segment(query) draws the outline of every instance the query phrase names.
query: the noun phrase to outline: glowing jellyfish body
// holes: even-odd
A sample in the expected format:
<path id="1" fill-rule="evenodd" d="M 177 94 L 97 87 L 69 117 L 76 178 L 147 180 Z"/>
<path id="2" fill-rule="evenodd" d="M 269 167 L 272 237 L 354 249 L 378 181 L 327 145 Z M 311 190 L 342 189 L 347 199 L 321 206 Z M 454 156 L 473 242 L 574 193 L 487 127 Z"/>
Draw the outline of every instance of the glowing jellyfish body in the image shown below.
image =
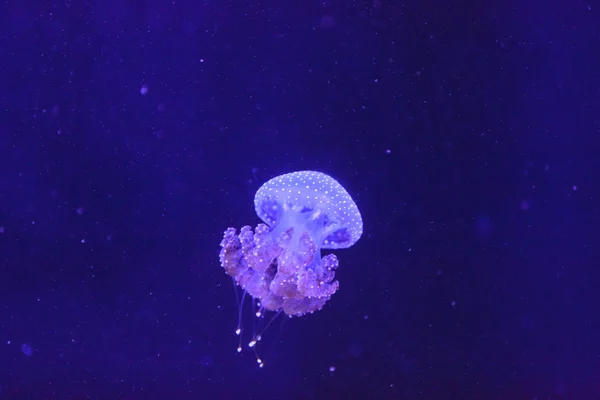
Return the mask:
<path id="1" fill-rule="evenodd" d="M 228 228 L 221 244 L 221 264 L 243 289 L 253 297 L 259 299 L 264 309 L 274 311 L 282 310 L 289 315 L 299 316 L 320 309 L 340 285 L 337 281 L 333 281 L 338 262 L 333 254 L 320 258 L 320 249 L 337 249 L 350 247 L 361 237 L 363 228 L 360 212 L 349 194 L 337 181 L 323 173 L 311 171 L 300 171 L 278 176 L 265 183 L 256 193 L 254 202 L 256 213 L 267 225 L 259 224 L 254 232 L 246 225 L 237 236 L 234 228 Z"/>
<path id="2" fill-rule="evenodd" d="M 259 224 L 253 232 L 251 227 L 245 225 L 237 235 L 235 228 L 228 228 L 221 243 L 220 261 L 227 274 L 247 293 L 260 302 L 259 316 L 262 310 L 282 312 L 290 316 L 299 316 L 320 310 L 323 306 L 339 288 L 339 282 L 334 280 L 338 262 L 336 255 L 329 254 L 321 258 L 320 249 L 335 249 L 348 248 L 358 241 L 363 231 L 362 219 L 359 210 L 349 194 L 337 181 L 325 174 L 313 171 L 299 171 L 278 176 L 263 184 L 256 193 L 254 201 L 256 213 L 265 224 Z M 237 334 L 242 330 L 238 327 Z"/>

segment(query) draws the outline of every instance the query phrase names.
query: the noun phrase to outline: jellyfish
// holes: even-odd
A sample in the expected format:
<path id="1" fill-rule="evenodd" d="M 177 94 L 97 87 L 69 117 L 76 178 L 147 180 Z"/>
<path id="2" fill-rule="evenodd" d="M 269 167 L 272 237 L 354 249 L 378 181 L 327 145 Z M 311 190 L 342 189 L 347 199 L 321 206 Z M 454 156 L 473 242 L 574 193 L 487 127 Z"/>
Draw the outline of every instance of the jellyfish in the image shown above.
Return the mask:
<path id="1" fill-rule="evenodd" d="M 239 309 L 237 335 L 241 335 L 241 317 L 244 297 L 248 294 L 260 306 L 255 316 L 262 317 L 265 311 L 274 311 L 276 316 L 282 313 L 291 317 L 298 317 L 319 311 L 339 288 L 339 283 L 335 278 L 335 271 L 340 265 L 334 253 L 321 257 L 321 251 L 348 248 L 358 241 L 362 234 L 363 228 L 362 218 L 357 206 L 346 190 L 333 178 L 323 173 L 314 171 L 299 171 L 278 176 L 264 183 L 257 191 L 254 200 L 256 214 L 262 220 L 253 231 L 250 226 L 243 226 L 238 234 L 235 228 L 227 228 L 221 241 L 220 262 L 225 271 L 243 291 Z M 261 338 L 261 333 L 255 333 L 248 346 L 253 347 Z M 241 337 L 237 352 L 241 351 Z M 260 366 L 263 362 L 257 357 Z"/>

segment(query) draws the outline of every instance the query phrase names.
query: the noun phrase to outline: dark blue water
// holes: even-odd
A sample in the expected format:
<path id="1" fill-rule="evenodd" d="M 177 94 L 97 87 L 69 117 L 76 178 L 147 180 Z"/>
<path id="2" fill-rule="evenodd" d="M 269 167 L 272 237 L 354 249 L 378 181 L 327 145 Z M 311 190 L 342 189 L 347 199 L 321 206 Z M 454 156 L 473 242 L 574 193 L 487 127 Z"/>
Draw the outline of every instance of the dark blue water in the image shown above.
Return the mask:
<path id="1" fill-rule="evenodd" d="M 0 399 L 528 399 L 600 399 L 600 233 L 600 95 L 599 8 L 594 2 L 514 2 L 382 1 L 159 1 L 5 2 L 0 6 Z M 332 176 L 348 191 L 363 216 L 364 234 L 352 248 L 337 251 L 339 290 L 319 312 L 299 318 L 276 318 L 255 348 L 265 368 L 259 368 L 245 336 L 242 354 L 236 354 L 238 307 L 232 283 L 218 261 L 224 229 L 259 224 L 252 199 L 260 186 L 273 177 L 298 170 L 317 170 Z M 248 295 L 242 319 L 249 335 L 255 323 Z"/>

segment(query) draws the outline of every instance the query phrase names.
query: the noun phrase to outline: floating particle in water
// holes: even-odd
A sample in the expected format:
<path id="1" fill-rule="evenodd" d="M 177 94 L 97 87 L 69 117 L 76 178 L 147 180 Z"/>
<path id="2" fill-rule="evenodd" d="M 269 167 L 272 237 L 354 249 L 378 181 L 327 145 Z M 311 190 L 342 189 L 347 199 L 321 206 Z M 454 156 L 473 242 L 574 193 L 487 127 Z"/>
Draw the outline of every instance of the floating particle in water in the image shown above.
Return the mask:
<path id="1" fill-rule="evenodd" d="M 21 345 L 21 350 L 23 354 L 27 356 L 31 356 L 33 353 L 33 349 L 31 345 L 26 343 Z"/>
<path id="2" fill-rule="evenodd" d="M 140 89 L 140 94 L 142 95 L 146 95 L 148 92 L 148 86 L 146 85 L 142 85 L 142 87 Z"/>
<path id="3" fill-rule="evenodd" d="M 76 211 L 78 215 L 83 215 L 84 211 L 84 208 L 82 207 L 78 207 Z"/>
<path id="4" fill-rule="evenodd" d="M 161 129 L 159 129 L 155 131 L 154 130 L 153 134 L 156 138 L 161 139 L 165 136 L 164 131 Z"/>
<path id="5" fill-rule="evenodd" d="M 205 355 L 201 357 L 200 358 L 200 364 L 205 367 L 209 367 L 213 365 L 214 364 L 214 360 L 212 357 Z"/>
<path id="6" fill-rule="evenodd" d="M 481 214 L 475 218 L 474 223 L 474 229 L 477 236 L 481 239 L 488 239 L 491 234 L 493 228 L 491 218 L 486 214 Z"/>
<path id="7" fill-rule="evenodd" d="M 336 23 L 335 19 L 332 16 L 328 15 L 323 15 L 320 20 L 320 21 L 319 25 L 323 28 L 328 29 L 335 27 Z"/>

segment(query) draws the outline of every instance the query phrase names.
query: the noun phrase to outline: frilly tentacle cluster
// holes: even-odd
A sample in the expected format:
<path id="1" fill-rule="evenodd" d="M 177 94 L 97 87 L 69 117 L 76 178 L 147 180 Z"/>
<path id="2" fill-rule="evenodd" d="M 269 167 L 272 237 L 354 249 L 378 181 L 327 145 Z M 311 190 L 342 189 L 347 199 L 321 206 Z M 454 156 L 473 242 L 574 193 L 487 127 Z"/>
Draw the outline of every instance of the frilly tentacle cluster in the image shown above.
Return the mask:
<path id="1" fill-rule="evenodd" d="M 227 274 L 233 277 L 239 286 L 254 298 L 259 299 L 262 307 L 267 310 L 274 311 L 282 310 L 286 315 L 299 316 L 320 310 L 323 306 L 339 288 L 339 282 L 334 280 L 336 270 L 339 264 L 336 256 L 330 253 L 319 260 L 314 260 L 317 248 L 313 240 L 305 233 L 301 238 L 299 244 L 290 249 L 291 229 L 274 240 L 267 225 L 259 224 L 253 233 L 251 226 L 244 226 L 238 235 L 233 227 L 227 229 L 221 242 L 220 261 Z"/>

